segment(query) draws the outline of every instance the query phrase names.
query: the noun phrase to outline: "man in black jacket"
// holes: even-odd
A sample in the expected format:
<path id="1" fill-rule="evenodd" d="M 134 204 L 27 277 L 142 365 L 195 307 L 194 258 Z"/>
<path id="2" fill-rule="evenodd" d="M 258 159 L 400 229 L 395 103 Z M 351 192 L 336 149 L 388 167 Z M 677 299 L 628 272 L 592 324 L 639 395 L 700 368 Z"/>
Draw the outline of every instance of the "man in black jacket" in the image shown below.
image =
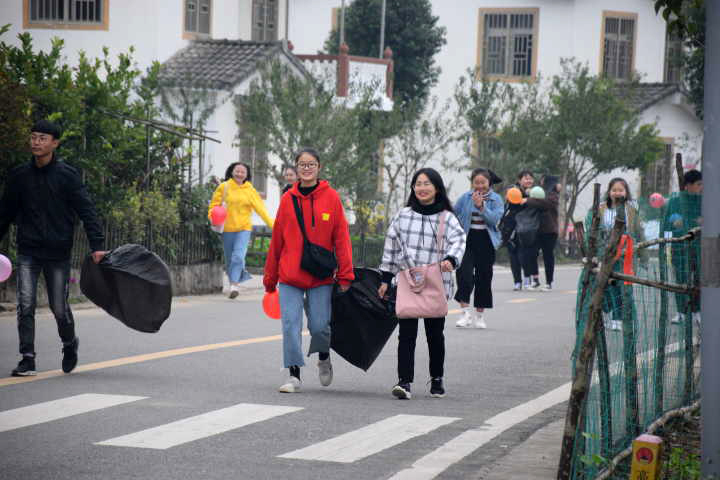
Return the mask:
<path id="1" fill-rule="evenodd" d="M 82 220 L 94 260 L 97 264 L 105 254 L 103 250 L 104 236 L 93 205 L 77 170 L 57 157 L 55 151 L 59 144 L 60 130 L 54 123 L 42 119 L 33 126 L 29 141 L 34 159 L 13 169 L 7 178 L 0 207 L 0 242 L 5 236 L 11 223 L 16 223 L 18 254 L 17 260 L 18 326 L 21 360 L 12 372 L 12 376 L 28 376 L 36 374 L 34 343 L 37 284 L 41 271 L 45 278 L 50 308 L 55 317 L 63 346 L 62 370 L 66 373 L 72 372 L 77 363 L 78 339 L 75 333 L 74 319 L 68 303 L 71 249 L 76 215 Z"/>

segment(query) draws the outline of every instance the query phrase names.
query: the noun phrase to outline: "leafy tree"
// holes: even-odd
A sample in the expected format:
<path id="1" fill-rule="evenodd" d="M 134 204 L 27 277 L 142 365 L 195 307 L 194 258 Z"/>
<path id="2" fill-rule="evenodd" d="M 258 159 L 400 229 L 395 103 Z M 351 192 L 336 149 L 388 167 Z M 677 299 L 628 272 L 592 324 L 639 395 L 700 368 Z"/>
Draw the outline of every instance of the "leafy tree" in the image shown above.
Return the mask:
<path id="1" fill-rule="evenodd" d="M 392 128 L 385 112 L 377 111 L 376 86 L 352 84 L 350 94 L 345 98 L 336 97 L 333 79 L 300 76 L 278 61 L 271 61 L 262 68 L 259 79 L 251 85 L 247 94 L 236 98 L 235 102 L 241 143 L 266 152 L 280 159 L 280 165 L 270 162 L 262 166 L 279 184 L 283 184 L 282 174 L 285 166 L 292 164 L 295 154 L 301 147 L 314 147 L 321 155 L 322 171 L 321 175 L 343 194 L 345 202 L 353 209 L 358 225 L 365 229 L 365 212 L 372 212 L 377 199 L 379 160 L 378 150 L 381 141 Z"/>
<path id="2" fill-rule="evenodd" d="M 573 218 L 578 196 L 599 174 L 609 172 L 615 169 L 635 169 L 642 168 L 661 154 L 662 148 L 654 125 L 640 124 L 639 114 L 626 105 L 616 94 L 611 80 L 590 74 L 588 66 L 572 60 L 562 60 L 563 73 L 553 77 L 546 102 L 537 88 L 519 89 L 510 100 L 510 121 L 504 129 L 501 137 L 503 147 L 519 158 L 533 159 L 536 170 L 560 175 L 569 200 L 562 207 L 561 213 L 566 220 Z"/>
<path id="3" fill-rule="evenodd" d="M 0 96 L 3 100 L 3 107 L 0 111 L 0 178 L 6 178 L 9 171 L 16 163 L 17 158 L 29 158 L 29 132 L 31 125 L 29 111 L 29 99 L 22 85 L 11 80 L 5 72 L 0 71 Z M 4 188 L 0 184 L 0 189 Z"/>
<path id="4" fill-rule="evenodd" d="M 410 183 L 412 176 L 418 169 L 428 166 L 432 163 L 439 162 L 444 168 L 450 168 L 454 165 L 447 156 L 449 148 L 458 141 L 459 120 L 451 111 L 450 101 L 441 104 L 437 97 L 432 97 L 421 111 L 416 104 L 397 113 L 399 123 L 403 125 L 399 132 L 386 142 L 383 168 L 386 175 L 386 184 L 387 188 L 384 201 L 387 217 L 391 217 L 397 207 L 404 204 L 409 194 Z"/>
<path id="5" fill-rule="evenodd" d="M 431 1 L 427 0 L 386 0 L 385 45 L 392 49 L 394 62 L 394 93 L 401 106 L 414 102 L 422 103 L 428 98 L 431 88 L 437 83 L 441 68 L 435 64 L 434 57 L 446 42 L 446 29 L 438 25 L 439 17 L 432 15 Z M 349 46 L 351 55 L 378 57 L 379 51 L 381 16 L 381 0 L 353 0 L 345 10 L 345 41 Z M 324 50 L 337 55 L 339 48 L 339 30 L 333 30 L 326 41 Z"/>

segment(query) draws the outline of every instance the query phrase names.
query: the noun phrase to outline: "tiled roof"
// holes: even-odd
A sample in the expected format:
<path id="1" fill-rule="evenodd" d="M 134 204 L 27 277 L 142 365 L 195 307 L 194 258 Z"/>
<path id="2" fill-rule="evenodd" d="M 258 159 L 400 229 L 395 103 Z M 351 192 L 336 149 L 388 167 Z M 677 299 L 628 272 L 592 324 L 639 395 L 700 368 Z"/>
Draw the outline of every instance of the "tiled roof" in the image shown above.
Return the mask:
<path id="1" fill-rule="evenodd" d="M 644 110 L 667 97 L 677 92 L 680 92 L 679 85 L 672 83 L 620 83 L 615 85 L 615 90 L 618 96 L 627 102 L 632 109 L 639 112 Z"/>
<path id="2" fill-rule="evenodd" d="M 161 66 L 160 75 L 160 82 L 168 86 L 205 88 L 221 90 L 230 90 L 245 79 L 255 71 L 260 63 L 278 54 L 283 53 L 282 42 L 260 42 L 237 40 L 197 40 L 191 42 L 188 46 L 177 52 Z M 287 53 L 291 61 L 303 71 L 302 64 L 291 53 Z"/>

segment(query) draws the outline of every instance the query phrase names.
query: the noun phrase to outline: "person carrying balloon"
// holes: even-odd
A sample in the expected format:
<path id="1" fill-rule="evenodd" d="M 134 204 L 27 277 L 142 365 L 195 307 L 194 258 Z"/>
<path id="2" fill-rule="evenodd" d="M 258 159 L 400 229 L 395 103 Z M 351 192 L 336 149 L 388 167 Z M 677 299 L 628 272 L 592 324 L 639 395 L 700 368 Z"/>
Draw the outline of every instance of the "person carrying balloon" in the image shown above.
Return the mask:
<path id="1" fill-rule="evenodd" d="M 491 173 L 488 169 L 478 168 L 471 172 L 471 190 L 461 195 L 454 207 L 456 215 L 466 234 L 466 246 L 460 266 L 456 273 L 458 288 L 454 298 L 459 302 L 464 313 L 456 323 L 456 327 L 461 328 L 472 327 L 482 329 L 488 328 L 484 319 L 484 309 L 493 307 L 492 286 L 493 271 L 496 255 L 495 251 L 500 246 L 501 238 L 497 226 L 503 214 L 503 202 L 501 197 L 491 189 Z M 470 296 L 474 289 L 474 309 L 470 307 Z"/>
<path id="2" fill-rule="evenodd" d="M 507 247 L 514 284 L 513 291 L 518 291 L 522 289 L 523 276 L 522 265 L 520 258 L 520 246 L 515 231 L 516 224 L 515 215 L 525 207 L 522 203 L 522 199 L 527 197 L 529 189 L 533 186 L 535 180 L 532 172 L 525 170 L 519 173 L 517 177 L 517 183 L 506 191 L 506 204 L 502 219 L 499 223 L 498 228 L 501 234 L 502 244 Z"/>
<path id="3" fill-rule="evenodd" d="M 7 177 L 0 206 L 0 242 L 5 237 L 12 222 L 17 225 L 17 281 L 18 303 L 17 310 L 20 362 L 12 372 L 12 376 L 31 376 L 36 374 L 35 329 L 35 314 L 38 278 L 42 274 L 45 278 L 50 308 L 55 318 L 62 343 L 62 371 L 69 374 L 77 365 L 79 341 L 75 331 L 75 322 L 68 302 L 71 252 L 73 244 L 74 224 L 77 217 L 81 219 L 90 247 L 93 261 L 98 264 L 104 256 L 104 235 L 95 208 L 78 171 L 60 158 L 56 153 L 62 135 L 58 125 L 44 119 L 34 124 L 30 133 L 31 160 L 14 168 Z"/>
<path id="4" fill-rule="evenodd" d="M 557 242 L 559 229 L 558 224 L 559 195 L 561 188 L 558 176 L 544 175 L 542 182 L 542 187 L 532 187 L 529 198 L 524 198 L 521 203 L 528 208 L 534 208 L 540 210 L 540 223 L 535 244 L 523 251 L 526 268 L 532 278 L 532 288 L 539 288 L 538 259 L 538 250 L 542 251 L 545 270 L 546 283 L 540 290 L 545 291 L 551 291 L 554 278 L 555 255 L 554 250 Z"/>
<path id="5" fill-rule="evenodd" d="M 637 206 L 632 199 L 629 186 L 625 179 L 617 177 L 610 180 L 604 200 L 599 206 L 598 213 L 600 219 L 597 258 L 602 258 L 606 248 L 613 248 L 607 244 L 614 225 L 618 209 L 622 204 L 625 208 L 626 225 L 624 233 L 630 236 L 635 244 L 644 240 L 644 229 Z M 628 314 L 632 318 L 636 317 L 632 289 L 632 285 L 626 286 L 619 282 L 608 284 L 603 300 L 603 311 L 611 316 L 608 325 L 611 330 L 622 330 L 623 314 Z M 626 244 L 614 266 L 614 271 L 621 272 L 626 257 L 632 251 Z M 592 222 L 592 209 L 586 215 L 585 226 L 585 231 L 590 233 Z M 637 251 L 643 263 L 647 263 L 646 250 L 642 249 Z"/>
<path id="6" fill-rule="evenodd" d="M 327 181 L 318 179 L 321 166 L 319 153 L 310 148 L 305 148 L 295 156 L 295 165 L 299 174 L 299 180 L 281 199 L 266 261 L 263 281 L 267 294 L 279 290 L 279 297 L 283 339 L 283 362 L 289 373 L 287 380 L 278 388 L 281 393 L 294 393 L 300 391 L 301 385 L 300 368 L 305 365 L 302 350 L 302 326 L 304 299 L 307 295 L 307 307 L 308 327 L 311 337 L 308 355 L 318 353 L 318 374 L 321 385 L 328 386 L 332 383 L 333 373 L 329 350 L 330 342 L 331 298 L 334 283 L 338 283 L 340 292 L 345 292 L 354 279 L 351 244 L 348 224 L 338 192 L 331 188 Z"/>
<path id="7" fill-rule="evenodd" d="M 239 284 L 252 278 L 246 269 L 245 259 L 252 230 L 251 212 L 255 211 L 269 227 L 273 228 L 273 220 L 269 215 L 260 196 L 251 183 L 252 173 L 249 165 L 241 162 L 234 162 L 229 165 L 225 173 L 225 181 L 219 184 L 215 191 L 209 206 L 208 217 L 213 225 L 222 224 L 222 237 L 227 275 L 230 283 L 230 289 L 229 298 L 234 299 L 239 295 Z M 225 213 L 225 218 L 217 218 L 219 211 Z"/>
<path id="8" fill-rule="evenodd" d="M 701 207 L 703 184 L 701 171 L 693 169 L 684 173 L 684 191 L 672 196 L 668 201 L 661 231 L 671 231 L 674 238 L 684 236 L 690 230 L 701 225 Z M 700 257 L 700 242 L 698 237 L 689 242 L 675 243 L 671 244 L 671 259 L 675 276 L 675 283 L 685 285 L 689 283 L 691 275 L 691 268 L 690 259 L 693 258 L 695 269 L 694 275 L 699 279 Z M 698 298 L 691 298 L 687 295 L 676 293 L 677 314 L 671 319 L 672 323 L 680 323 L 686 314 L 692 314 L 694 320 L 698 323 L 700 322 L 700 307 Z"/>

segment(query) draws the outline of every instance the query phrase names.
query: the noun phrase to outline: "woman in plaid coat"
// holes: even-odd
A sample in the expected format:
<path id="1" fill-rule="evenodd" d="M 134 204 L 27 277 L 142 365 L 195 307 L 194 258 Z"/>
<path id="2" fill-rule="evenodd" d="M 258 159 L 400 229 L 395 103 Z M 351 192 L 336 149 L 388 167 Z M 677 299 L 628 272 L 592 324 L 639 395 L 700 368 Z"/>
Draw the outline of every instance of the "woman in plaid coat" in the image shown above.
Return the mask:
<path id="1" fill-rule="evenodd" d="M 378 293 L 383 298 L 393 278 L 400 271 L 413 266 L 433 263 L 441 259 L 441 267 L 447 299 L 452 296 L 454 286 L 452 273 L 459 265 L 465 251 L 465 233 L 454 213 L 440 174 L 432 168 L 424 168 L 417 171 L 412 178 L 412 189 L 406 206 L 395 216 L 388 229 L 381 266 L 383 280 Z M 418 319 L 399 319 L 398 368 L 399 381 L 392 390 L 392 394 L 399 399 L 411 399 L 411 384 L 414 378 L 414 356 L 418 327 Z M 425 318 L 424 322 L 430 357 L 431 395 L 435 397 L 443 397 L 445 392 L 442 380 L 444 369 L 445 346 L 443 330 L 445 322 L 443 318 Z M 446 224 L 442 252 L 437 251 L 436 233 L 439 227 L 440 214 L 444 211 L 452 213 L 444 216 Z"/>

